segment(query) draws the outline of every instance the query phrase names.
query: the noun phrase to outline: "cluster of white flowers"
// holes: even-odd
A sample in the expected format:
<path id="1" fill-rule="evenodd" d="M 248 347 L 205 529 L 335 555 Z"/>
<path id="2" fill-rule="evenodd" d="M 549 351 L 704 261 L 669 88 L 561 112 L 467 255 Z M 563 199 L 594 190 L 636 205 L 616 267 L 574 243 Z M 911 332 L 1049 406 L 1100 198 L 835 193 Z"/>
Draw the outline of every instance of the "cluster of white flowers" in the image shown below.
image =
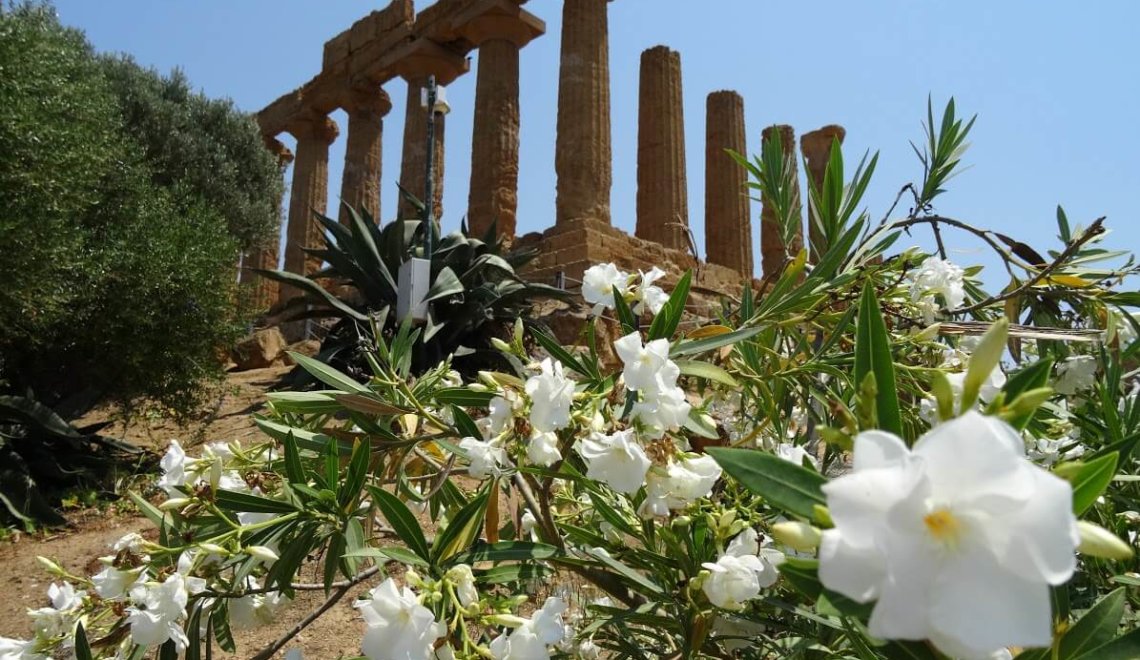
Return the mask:
<path id="1" fill-rule="evenodd" d="M 1070 484 L 1028 461 L 1018 431 L 1001 421 L 972 411 L 929 432 L 909 450 L 900 438 L 878 430 L 861 433 L 855 440 L 854 471 L 823 486 L 834 528 L 822 532 L 819 576 L 825 586 L 863 604 L 875 600 L 868 631 L 879 639 L 930 640 L 941 650 L 954 657 L 981 658 L 1008 646 L 1039 647 L 1052 643 L 1049 586 L 1064 584 L 1073 575 L 1078 537 Z"/>
<path id="2" fill-rule="evenodd" d="M 731 541 L 725 551 L 715 563 L 709 562 L 701 565 L 710 572 L 703 580 L 702 589 L 712 604 L 725 609 L 741 609 L 745 602 L 759 596 L 761 590 L 772 586 L 778 578 L 777 566 L 785 560 L 784 553 L 771 547 L 769 539 L 759 542 L 757 532 L 750 528 L 744 530 Z"/>
<path id="3" fill-rule="evenodd" d="M 924 260 L 912 277 L 911 294 L 913 301 L 918 304 L 927 322 L 933 322 L 940 309 L 953 310 L 961 307 L 965 299 L 965 274 L 963 269 L 949 261 L 932 256 Z M 941 308 L 936 297 L 941 297 L 942 303 Z"/>
<path id="4" fill-rule="evenodd" d="M 249 490 L 238 472 L 224 469 L 226 462 L 233 458 L 233 451 L 224 443 L 212 443 L 204 447 L 201 458 L 189 458 L 177 440 L 172 440 L 160 464 L 164 474 L 160 477 L 158 484 L 170 497 L 179 498 L 184 497 L 183 488 L 191 488 L 204 483 L 216 490 L 220 489 L 239 491 Z"/>
<path id="5" fill-rule="evenodd" d="M 35 632 L 34 638 L 28 640 L 0 637 L 0 660 L 49 660 L 48 651 L 60 637 L 70 641 L 77 623 L 81 620 L 86 591 L 77 590 L 73 584 L 66 581 L 60 584 L 53 582 L 49 587 L 47 593 L 49 602 L 48 606 L 28 610 L 28 614 L 32 619 Z"/>
<path id="6" fill-rule="evenodd" d="M 1056 366 L 1057 377 L 1054 383 L 1055 392 L 1066 395 L 1075 395 L 1094 386 L 1096 382 L 1097 362 L 1093 356 L 1085 355 L 1077 355 L 1068 358 Z"/>
<path id="7" fill-rule="evenodd" d="M 633 331 L 614 342 L 614 347 L 623 364 L 623 379 L 626 388 L 638 392 L 638 400 L 633 407 L 632 416 L 644 424 L 646 433 L 651 437 L 660 437 L 667 431 L 675 430 L 683 426 L 688 418 L 691 408 L 683 389 L 677 385 L 680 369 L 669 357 L 670 342 L 666 339 L 657 339 L 644 344 L 639 332 Z"/>
<path id="8" fill-rule="evenodd" d="M 615 309 L 614 289 L 616 288 L 630 305 L 634 314 L 640 315 L 646 312 L 656 315 L 668 299 L 668 295 L 655 284 L 667 274 L 659 268 L 654 267 L 648 272 L 639 271 L 639 279 L 634 286 L 635 276 L 622 271 L 612 263 L 596 264 L 586 270 L 583 276 L 582 295 L 586 302 L 592 306 L 592 313 L 597 316 L 604 310 L 611 310 Z"/>
<path id="9" fill-rule="evenodd" d="M 978 404 L 983 406 L 993 401 L 1007 382 L 1007 378 L 1000 364 L 996 364 L 978 391 Z M 961 403 L 967 371 L 963 370 L 946 374 L 946 378 L 949 383 L 951 392 L 953 396 L 953 411 L 955 415 L 962 413 Z M 919 416 L 932 425 L 937 424 L 940 420 L 937 404 L 934 399 L 928 398 L 920 401 Z"/>
<path id="10" fill-rule="evenodd" d="M 678 458 L 671 458 L 665 468 L 655 467 L 649 471 L 646 482 L 646 497 L 639 509 L 639 514 L 646 518 L 669 516 L 670 511 L 683 509 L 693 502 L 710 494 L 712 489 L 722 474 L 722 470 L 712 457 L 705 455 L 688 455 Z"/>
<path id="11" fill-rule="evenodd" d="M 562 617 L 567 608 L 565 601 L 558 597 L 549 597 L 544 603 L 529 619 L 519 619 L 512 631 L 502 633 L 490 643 L 489 650 L 494 660 L 545 660 L 551 657 L 549 647 L 561 644 L 567 639 L 567 630 Z"/>
<path id="12" fill-rule="evenodd" d="M 447 634 L 446 626 L 436 620 L 432 611 L 423 605 L 413 590 L 407 586 L 399 587 L 394 579 L 389 577 L 369 592 L 369 598 L 357 602 L 355 606 L 364 618 L 366 629 L 362 643 L 363 653 L 372 660 L 388 660 L 396 658 L 403 660 L 427 659 L 433 657 L 435 641 Z"/>

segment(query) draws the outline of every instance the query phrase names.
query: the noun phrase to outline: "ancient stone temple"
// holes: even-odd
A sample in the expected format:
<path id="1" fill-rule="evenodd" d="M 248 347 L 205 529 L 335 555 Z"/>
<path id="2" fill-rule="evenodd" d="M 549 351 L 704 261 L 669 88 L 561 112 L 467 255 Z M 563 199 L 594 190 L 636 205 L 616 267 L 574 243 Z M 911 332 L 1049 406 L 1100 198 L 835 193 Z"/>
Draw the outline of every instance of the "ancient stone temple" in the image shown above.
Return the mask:
<path id="1" fill-rule="evenodd" d="M 562 0 L 555 170 L 555 219 L 546 231 L 516 237 L 521 124 L 519 68 L 524 46 L 545 33 L 545 22 L 522 8 L 527 0 L 439 0 L 417 14 L 411 0 L 392 0 L 386 8 L 371 13 L 325 44 L 321 71 L 305 84 L 277 99 L 256 115 L 267 145 L 280 156 L 283 167 L 294 157 L 284 254 L 285 269 L 309 275 L 321 265 L 303 249 L 320 245 L 322 228 L 315 215 L 327 213 L 329 147 L 343 132 L 347 141 L 339 199 L 380 222 L 383 123 L 393 106 L 384 87 L 398 77 L 407 90 L 399 181 L 410 192 L 421 196 L 428 186 L 428 111 L 420 96 L 431 78 L 444 86 L 470 71 L 468 55 L 478 49 L 468 208 L 450 213 L 467 216 L 470 230 L 479 237 L 494 227 L 502 238 L 541 250 L 526 276 L 532 279 L 572 284 L 590 264 L 611 260 L 628 271 L 660 266 L 673 277 L 692 268 L 697 289 L 735 294 L 752 279 L 754 246 L 747 175 L 729 153 L 747 154 L 744 100 L 732 90 L 708 94 L 706 108 L 704 231 L 706 262 L 700 261 L 690 230 L 681 55 L 664 45 L 651 48 L 641 55 L 638 127 L 637 214 L 635 236 L 611 226 L 612 158 L 608 0 Z M 803 246 L 802 224 L 791 245 L 783 245 L 767 204 L 761 216 L 760 249 L 764 273 L 772 272 Z M 843 128 L 828 126 L 804 135 L 801 146 L 809 177 L 821 183 L 833 142 L 844 138 Z M 445 116 L 434 109 L 432 214 L 443 217 Z M 797 165 L 793 127 L 776 124 L 763 133 L 778 136 L 792 168 Z M 273 268 L 279 257 L 274 245 L 245 255 L 244 263 L 250 268 Z M 259 306 L 270 307 L 278 300 L 277 288 L 267 284 L 257 290 Z M 287 132 L 297 139 L 295 157 L 276 138 Z M 339 127 L 328 118 L 338 108 L 347 112 L 347 126 Z M 413 207 L 400 198 L 398 216 L 418 215 Z M 334 214 L 347 222 L 348 214 L 339 207 Z"/>

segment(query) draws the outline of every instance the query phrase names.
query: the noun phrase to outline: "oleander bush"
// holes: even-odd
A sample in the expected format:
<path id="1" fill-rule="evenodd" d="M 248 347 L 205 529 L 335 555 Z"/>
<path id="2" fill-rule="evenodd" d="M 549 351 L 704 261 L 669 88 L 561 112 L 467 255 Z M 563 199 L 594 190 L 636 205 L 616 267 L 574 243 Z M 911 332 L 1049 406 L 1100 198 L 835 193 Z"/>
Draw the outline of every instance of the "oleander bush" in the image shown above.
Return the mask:
<path id="1" fill-rule="evenodd" d="M 265 622 L 301 589 L 324 589 L 329 604 L 358 593 L 360 649 L 367 658 L 909 658 L 1103 659 L 1140 657 L 1136 557 L 1139 408 L 1135 387 L 1138 293 L 1122 286 L 1135 269 L 1130 255 L 1106 248 L 1104 220 L 1074 226 L 1059 212 L 1055 246 L 1030 262 L 990 231 L 935 212 L 935 203 L 960 161 L 969 127 L 949 106 L 937 124 L 932 117 L 910 214 L 876 223 L 860 205 L 875 159 L 848 182 L 837 145 L 822 187 L 809 189 L 808 203 L 820 228 L 816 259 L 794 253 L 765 289 L 726 299 L 717 319 L 683 319 L 690 275 L 670 287 L 602 263 L 585 272 L 584 302 L 617 319 L 616 362 L 602 360 L 598 316 L 586 322 L 582 347 L 566 348 L 541 329 L 517 323 L 512 337 L 494 342 L 510 367 L 464 379 L 446 358 L 417 376 L 410 370 L 417 336 L 409 324 L 376 339 L 363 382 L 315 359 L 296 358 L 324 389 L 273 393 L 258 423 L 269 439 L 253 445 L 215 444 L 193 459 L 173 443 L 163 461 L 162 498 L 136 501 L 160 532 L 154 542 L 130 535 L 116 543 L 94 576 L 74 575 L 45 558 L 53 577 L 50 606 L 35 610 L 36 637 L 0 642 L 10 657 L 123 657 L 202 658 L 215 646 L 234 651 L 233 628 Z M 1010 285 L 990 294 L 974 269 L 919 248 L 891 249 L 918 225 L 985 237 L 1009 270 Z M 787 237 L 799 212 L 787 163 L 769 143 L 749 166 L 761 195 L 778 202 Z M 296 629 L 262 650 L 242 649 L 243 656 L 266 659 L 287 646 Z"/>

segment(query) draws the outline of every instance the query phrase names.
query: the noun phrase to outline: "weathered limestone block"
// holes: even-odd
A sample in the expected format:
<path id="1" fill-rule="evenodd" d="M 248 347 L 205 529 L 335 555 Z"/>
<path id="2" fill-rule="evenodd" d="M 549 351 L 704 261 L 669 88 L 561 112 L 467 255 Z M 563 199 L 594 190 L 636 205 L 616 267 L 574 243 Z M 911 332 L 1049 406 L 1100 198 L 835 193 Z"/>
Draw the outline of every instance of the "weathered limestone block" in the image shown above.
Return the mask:
<path id="1" fill-rule="evenodd" d="M 337 124 L 324 115 L 314 115 L 292 123 L 289 130 L 297 139 L 297 149 L 290 200 L 285 261 L 285 271 L 307 275 L 317 271 L 320 266 L 320 259 L 304 252 L 303 247 L 316 247 L 322 245 L 322 229 L 315 214 L 325 214 L 327 210 L 328 184 L 328 159 L 329 147 L 338 135 Z M 292 291 L 290 298 L 300 292 Z"/>
<path id="2" fill-rule="evenodd" d="M 345 104 L 349 120 L 339 213 L 340 222 L 348 224 L 350 217 L 345 204 L 362 213 L 367 212 L 376 223 L 380 223 L 380 190 L 382 166 L 382 143 L 383 117 L 390 111 L 392 104 L 387 94 L 377 86 L 353 91 Z"/>
<path id="3" fill-rule="evenodd" d="M 422 90 L 426 87 L 428 75 L 407 79 L 408 90 L 403 141 L 403 149 L 400 182 L 403 188 L 422 201 L 426 191 L 427 161 L 427 110 L 422 107 Z M 442 204 L 443 194 L 445 115 L 437 112 L 434 116 L 434 170 L 433 215 L 437 220 L 442 218 L 443 210 Z M 419 212 L 401 195 L 398 217 L 407 219 L 420 217 Z"/>
<path id="4" fill-rule="evenodd" d="M 680 250 L 689 250 L 688 225 L 688 209 L 682 87 L 680 54 L 663 45 L 643 51 L 641 58 L 638 144 L 637 237 Z"/>
<path id="5" fill-rule="evenodd" d="M 784 246 L 775 210 L 768 200 L 762 198 L 761 239 L 762 267 L 764 278 L 769 277 L 783 268 L 787 255 L 796 255 L 803 247 L 803 237 L 801 197 L 799 191 L 795 136 L 793 127 L 786 125 L 774 125 L 764 129 L 762 135 L 765 142 L 772 136 L 778 136 L 782 144 L 786 166 L 792 169 L 793 191 L 793 205 L 794 213 L 798 218 L 798 228 L 790 246 Z"/>
<path id="6" fill-rule="evenodd" d="M 286 342 L 280 330 L 275 327 L 258 330 L 238 343 L 231 352 L 231 358 L 235 364 L 233 371 L 242 371 L 263 368 L 276 365 L 285 354 Z"/>
<path id="7" fill-rule="evenodd" d="M 746 134 L 743 97 L 732 91 L 721 91 L 710 94 L 707 99 L 705 187 L 705 228 L 707 261 L 730 268 L 747 278 L 751 277 L 754 268 L 750 219 L 750 203 L 747 186 L 747 172 L 726 152 L 730 150 L 747 156 Z"/>
<path id="8" fill-rule="evenodd" d="M 801 151 L 805 159 L 810 180 L 818 190 L 822 187 L 833 143 L 837 141 L 841 146 L 845 136 L 845 129 L 838 125 L 829 125 L 802 135 L 800 143 Z M 821 245 L 823 239 L 809 196 L 808 213 L 810 252 L 809 257 L 813 264 L 821 255 L 817 253 L 816 246 Z"/>
<path id="9" fill-rule="evenodd" d="M 556 223 L 588 218 L 610 223 L 610 198 L 612 183 L 612 164 L 607 0 L 564 0 L 559 85 L 556 149 L 557 194 L 556 199 Z"/>

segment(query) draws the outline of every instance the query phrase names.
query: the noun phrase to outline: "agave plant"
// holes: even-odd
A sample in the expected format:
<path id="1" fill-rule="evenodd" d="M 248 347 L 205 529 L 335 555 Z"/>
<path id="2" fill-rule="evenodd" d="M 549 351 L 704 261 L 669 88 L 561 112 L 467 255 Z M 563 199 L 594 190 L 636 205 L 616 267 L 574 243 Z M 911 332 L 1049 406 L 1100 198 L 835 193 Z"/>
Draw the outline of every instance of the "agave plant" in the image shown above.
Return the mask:
<path id="1" fill-rule="evenodd" d="M 460 230 L 441 236 L 437 226 L 426 227 L 421 220 L 396 220 L 381 228 L 368 213 L 348 208 L 348 224 L 317 214 L 317 218 L 325 229 L 325 248 L 306 250 L 328 266 L 309 277 L 278 270 L 256 272 L 304 292 L 288 303 L 281 319 L 339 318 L 324 340 L 317 358 L 365 379 L 367 371 L 361 348 L 372 344 L 372 334 L 377 331 L 390 338 L 398 330 L 395 314 L 400 266 L 410 258 L 425 258 L 429 230 L 434 249 L 430 255 L 431 285 L 424 298 L 430 310 L 413 355 L 413 370 L 418 372 L 436 365 L 442 357 L 453 355 L 460 370 L 483 367 L 498 354 L 490 349 L 490 339 L 505 326 L 529 314 L 532 303 L 539 298 L 566 299 L 564 292 L 551 286 L 522 280 L 516 272 L 538 254 L 536 250 L 508 250 L 493 225 L 482 238 L 471 237 L 464 223 Z M 295 371 L 296 378 L 307 378 L 301 370 Z"/>

